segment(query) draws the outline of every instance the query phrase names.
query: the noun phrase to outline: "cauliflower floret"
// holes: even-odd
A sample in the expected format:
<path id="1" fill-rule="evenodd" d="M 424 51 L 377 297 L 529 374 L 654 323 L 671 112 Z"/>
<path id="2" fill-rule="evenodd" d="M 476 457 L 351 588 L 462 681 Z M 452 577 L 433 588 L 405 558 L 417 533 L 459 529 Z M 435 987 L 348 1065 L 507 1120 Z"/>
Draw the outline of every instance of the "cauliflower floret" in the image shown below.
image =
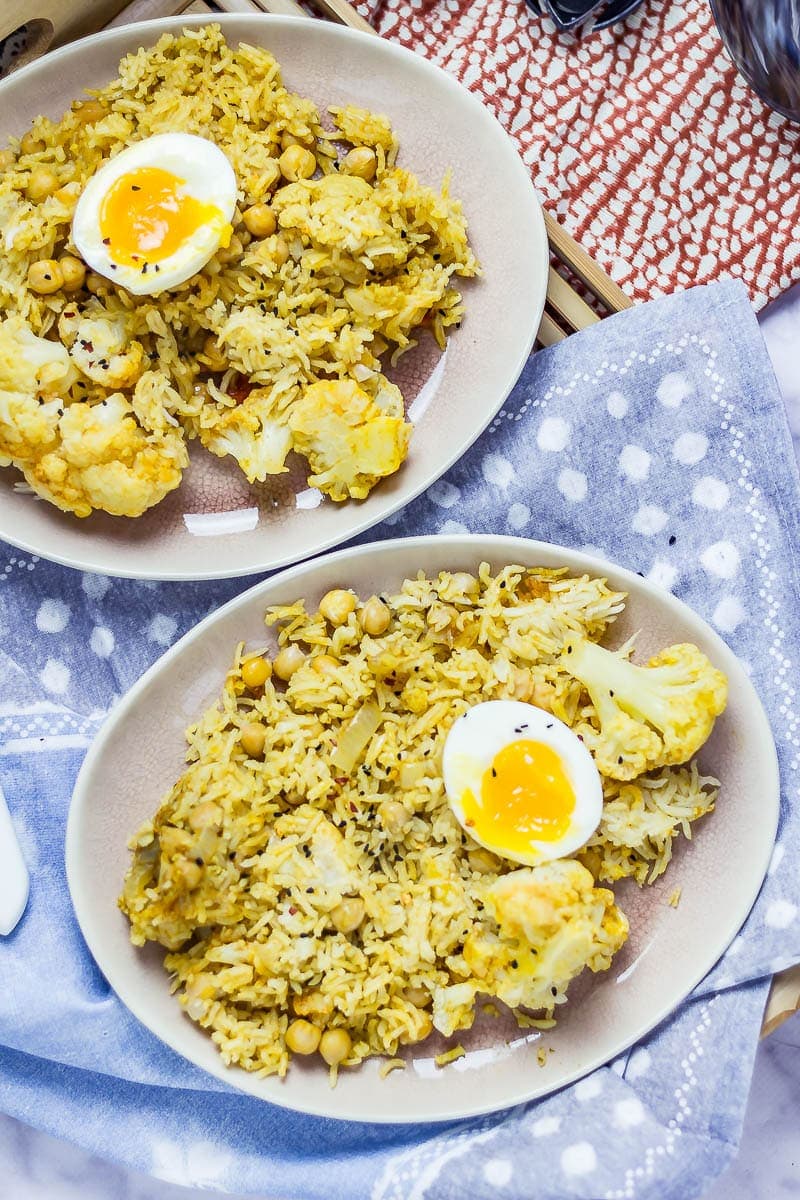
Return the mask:
<path id="1" fill-rule="evenodd" d="M 59 397 L 38 397 L 29 393 L 0 390 L 0 465 L 8 465 L 12 462 L 21 465 L 34 461 L 56 445 L 58 424 L 63 411 L 63 400 Z"/>
<path id="2" fill-rule="evenodd" d="M 137 341 L 128 341 L 124 319 L 109 315 L 102 306 L 94 302 L 83 313 L 74 304 L 66 307 L 59 318 L 58 332 L 72 359 L 86 377 L 99 384 L 113 388 L 131 388 L 141 375 L 144 359 L 143 345 Z"/>
<path id="3" fill-rule="evenodd" d="M 199 436 L 203 445 L 217 457 L 234 456 L 249 482 L 262 481 L 269 475 L 277 475 L 286 471 L 285 460 L 291 448 L 292 438 L 286 420 L 279 417 L 272 399 L 272 388 L 254 388 L 241 403 L 233 407 L 208 406 L 201 415 L 199 426 Z"/>
<path id="4" fill-rule="evenodd" d="M 78 375 L 64 347 L 59 343 L 34 335 L 22 319 L 14 315 L 0 321 L 0 464 L 7 465 L 11 462 L 19 464 L 34 461 L 53 447 L 57 440 L 57 427 L 69 388 Z"/>
<path id="5" fill-rule="evenodd" d="M 483 924 L 469 933 L 464 946 L 464 958 L 480 982 L 480 990 L 491 993 L 512 1007 L 523 1006 L 530 1009 L 552 1011 L 556 1003 L 563 1002 L 565 987 L 586 967 L 595 972 L 607 969 L 613 956 L 627 939 L 628 923 L 609 890 L 595 887 L 590 871 L 574 860 L 566 859 L 509 872 L 492 883 L 486 890 L 485 909 L 496 925 Z"/>
<path id="6" fill-rule="evenodd" d="M 22 464 L 26 480 L 37 493 L 64 510 L 85 518 L 95 508 L 119 516 L 138 516 L 179 485 L 188 457 L 182 434 L 174 429 L 159 435 L 145 432 L 136 422 L 130 404 L 122 394 L 115 393 L 99 404 L 74 403 L 67 408 L 58 425 L 59 442 L 36 462 Z"/>
<path id="7" fill-rule="evenodd" d="M 0 321 L 0 389 L 37 395 L 64 395 L 78 376 L 66 350 L 60 343 L 35 335 L 21 317 L 13 315 Z"/>
<path id="8" fill-rule="evenodd" d="M 308 480 L 309 486 L 317 487 L 338 502 L 350 497 L 364 499 L 378 480 L 397 471 L 406 457 L 412 426 L 405 421 L 398 391 L 386 385 L 374 400 L 352 380 L 334 380 L 313 383 L 292 408 L 289 417 L 294 449 L 307 457 L 312 472 Z"/>
<path id="9" fill-rule="evenodd" d="M 600 770 L 607 777 L 624 781 L 665 765 L 684 763 L 694 755 L 710 736 L 715 718 L 724 711 L 727 701 L 727 679 L 694 644 L 672 645 L 650 659 L 646 667 L 634 665 L 620 655 L 583 638 L 572 638 L 566 645 L 560 662 L 564 670 L 582 683 L 590 696 L 600 730 L 588 724 L 579 729 Z"/>

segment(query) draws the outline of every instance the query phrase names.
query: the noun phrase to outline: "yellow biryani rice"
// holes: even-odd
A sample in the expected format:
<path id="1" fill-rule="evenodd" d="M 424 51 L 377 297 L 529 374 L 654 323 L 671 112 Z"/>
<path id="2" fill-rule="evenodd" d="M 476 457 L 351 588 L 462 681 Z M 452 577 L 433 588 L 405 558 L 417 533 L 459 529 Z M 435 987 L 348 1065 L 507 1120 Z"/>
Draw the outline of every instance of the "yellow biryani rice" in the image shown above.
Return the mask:
<path id="1" fill-rule="evenodd" d="M 308 460 L 308 481 L 338 501 L 364 497 L 379 479 L 397 470 L 406 456 L 411 429 L 399 389 L 386 378 L 387 365 L 415 344 L 423 327 L 442 346 L 465 312 L 455 280 L 478 273 L 460 203 L 450 196 L 447 179 L 439 190 L 424 186 L 397 161 L 398 143 L 387 117 L 348 104 L 321 114 L 311 100 L 286 90 L 274 56 L 258 46 L 227 46 L 218 25 L 164 37 L 122 60 L 118 78 L 76 104 L 56 123 L 40 116 L 25 136 L 0 153 L 0 461 L 16 465 L 36 492 L 81 517 L 100 507 L 118 515 L 136 516 L 176 487 L 187 464 L 185 440 L 197 438 L 215 455 L 232 457 L 251 482 L 283 472 L 292 449 Z M 169 132 L 199 135 L 215 142 L 234 167 L 239 192 L 232 237 L 196 275 L 156 296 L 138 296 L 83 268 L 71 238 L 71 219 L 84 186 L 101 165 L 143 138 Z M 313 156 L 315 177 L 294 179 L 282 156 L 301 146 Z"/>
<path id="2" fill-rule="evenodd" d="M 691 766 L 667 766 L 626 784 L 607 779 L 605 814 L 595 837 L 577 857 L 522 869 L 480 847 L 462 831 L 445 798 L 441 769 L 443 742 L 454 720 L 477 701 L 509 697 L 533 701 L 575 728 L 587 726 L 587 696 L 558 661 L 567 639 L 579 633 L 598 641 L 623 608 L 624 598 L 601 579 L 569 577 L 566 571 L 509 566 L 495 574 L 484 563 L 477 576 L 463 573 L 408 579 L 396 595 L 358 599 L 347 591 L 327 598 L 320 613 L 297 603 L 267 611 L 267 625 L 278 629 L 280 649 L 272 659 L 239 649 L 220 698 L 188 732 L 187 768 L 157 812 L 132 839 L 133 858 L 120 900 L 137 945 L 153 940 L 168 948 L 165 963 L 184 1011 L 210 1033 L 226 1062 L 265 1074 L 286 1072 L 292 1053 L 320 1050 L 335 1070 L 425 1039 L 434 1029 L 447 1036 L 472 1025 L 477 997 L 493 997 L 516 1011 L 521 1024 L 551 1023 L 573 978 L 583 970 L 604 971 L 627 936 L 627 920 L 601 882 L 631 876 L 641 884 L 667 869 L 674 840 L 713 807 L 718 785 Z"/>

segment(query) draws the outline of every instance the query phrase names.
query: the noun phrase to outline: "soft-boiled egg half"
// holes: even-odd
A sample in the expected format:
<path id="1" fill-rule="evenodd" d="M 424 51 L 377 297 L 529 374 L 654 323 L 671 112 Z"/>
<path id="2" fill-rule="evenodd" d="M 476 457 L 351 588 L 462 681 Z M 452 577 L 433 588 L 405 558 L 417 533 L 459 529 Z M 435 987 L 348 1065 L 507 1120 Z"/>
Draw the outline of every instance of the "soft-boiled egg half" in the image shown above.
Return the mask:
<path id="1" fill-rule="evenodd" d="M 91 268 L 137 295 L 154 294 L 179 284 L 198 272 L 219 248 L 229 245 L 236 199 L 236 178 L 228 158 L 214 143 L 202 137 L 181 133 L 164 133 L 139 141 L 104 164 L 88 181 L 77 203 L 71 233 L 77 250 Z"/>
<path id="2" fill-rule="evenodd" d="M 454 722 L 447 736 L 443 754 L 444 783 L 450 805 L 463 828 L 476 841 L 499 856 L 529 865 L 570 855 L 580 848 L 597 828 L 602 812 L 603 793 L 600 775 L 587 748 L 565 724 L 548 712 L 527 703 L 500 700 L 476 704 Z"/>

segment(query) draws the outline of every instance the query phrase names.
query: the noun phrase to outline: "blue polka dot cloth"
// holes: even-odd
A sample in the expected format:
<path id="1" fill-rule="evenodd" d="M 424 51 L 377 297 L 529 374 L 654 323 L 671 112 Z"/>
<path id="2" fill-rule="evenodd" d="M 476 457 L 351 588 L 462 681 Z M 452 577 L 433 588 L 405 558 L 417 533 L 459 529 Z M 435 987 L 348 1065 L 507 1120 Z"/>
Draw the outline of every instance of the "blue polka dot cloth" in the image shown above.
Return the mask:
<path id="1" fill-rule="evenodd" d="M 800 808 L 798 804 L 798 483 L 781 400 L 744 287 L 733 281 L 652 302 L 616 316 L 531 359 L 501 413 L 454 469 L 363 541 L 413 533 L 508 532 L 594 549 L 683 597 L 724 636 L 745 663 L 764 700 L 779 749 L 783 786 L 781 825 L 769 873 L 752 914 L 721 962 L 678 1010 L 642 1043 L 569 1088 L 535 1103 L 456 1125 L 374 1126 L 335 1122 L 293 1114 L 238 1094 L 172 1054 L 129 1015 L 108 987 L 82 944 L 68 897 L 62 858 L 69 795 L 83 755 L 112 703 L 173 642 L 209 611 L 253 581 L 160 585 L 85 575 L 0 547 L 0 777 L 33 879 L 29 908 L 14 934 L 0 942 L 0 1106 L 7 1113 L 130 1167 L 182 1184 L 284 1200 L 566 1200 L 692 1200 L 724 1168 L 737 1147 L 770 973 L 800 960 Z"/>

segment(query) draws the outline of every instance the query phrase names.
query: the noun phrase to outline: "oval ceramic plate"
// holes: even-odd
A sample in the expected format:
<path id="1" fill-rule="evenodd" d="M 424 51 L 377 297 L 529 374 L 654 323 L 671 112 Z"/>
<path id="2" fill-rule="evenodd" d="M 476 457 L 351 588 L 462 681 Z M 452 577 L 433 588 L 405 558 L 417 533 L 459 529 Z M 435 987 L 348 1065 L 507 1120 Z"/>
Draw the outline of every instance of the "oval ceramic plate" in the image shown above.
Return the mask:
<path id="1" fill-rule="evenodd" d="M 122 700 L 89 752 L 75 788 L 67 831 L 67 871 L 74 907 L 89 948 L 121 1000 L 157 1037 L 206 1071 L 260 1099 L 323 1116 L 377 1122 L 438 1121 L 472 1116 L 539 1097 L 593 1070 L 638 1040 L 673 1010 L 717 961 L 746 917 L 760 888 L 774 841 L 779 803 L 777 762 L 769 726 L 758 699 L 736 656 L 702 620 L 670 595 L 625 570 L 567 549 L 511 537 L 441 537 L 389 541 L 336 553 L 289 570 L 246 592 L 203 621 L 160 659 Z M 184 731 L 218 695 L 238 641 L 265 645 L 264 608 L 305 597 L 312 606 L 331 586 L 350 586 L 363 596 L 394 588 L 416 571 L 474 570 L 481 561 L 566 567 L 607 577 L 612 585 L 629 593 L 629 602 L 609 641 L 618 644 L 637 629 L 640 655 L 674 642 L 695 641 L 730 678 L 730 704 L 700 756 L 701 769 L 723 781 L 717 810 L 698 824 L 693 842 L 679 841 L 667 876 L 643 891 L 628 882 L 615 890 L 631 924 L 630 938 L 607 973 L 576 979 L 554 1031 L 520 1031 L 513 1019 L 479 1016 L 472 1031 L 457 1034 L 467 1056 L 443 1071 L 432 1061 L 444 1044 L 432 1038 L 407 1053 L 408 1067 L 379 1080 L 379 1058 L 342 1073 L 333 1093 L 323 1065 L 293 1064 L 285 1081 L 225 1068 L 209 1037 L 185 1015 L 171 995 L 160 948 L 134 949 L 116 900 L 128 862 L 127 839 L 152 814 L 184 767 Z M 683 890 L 677 909 L 666 902 L 676 886 Z M 758 797 L 758 820 L 753 819 L 753 797 Z M 541 1048 L 555 1050 L 538 1061 Z"/>
<path id="2" fill-rule="evenodd" d="M 463 454 L 496 413 L 521 372 L 539 326 L 546 296 L 548 255 L 543 218 L 527 172 L 506 134 L 481 103 L 444 72 L 408 50 L 335 24 L 290 17 L 216 15 L 230 44 L 246 41 L 267 47 L 276 56 L 288 87 L 314 99 L 323 112 L 329 105 L 352 103 L 388 114 L 400 140 L 400 163 L 417 173 L 424 183 L 439 187 L 448 168 L 452 170 L 452 193 L 463 201 L 473 247 L 482 265 L 483 277 L 463 283 L 466 317 L 442 356 L 427 335 L 399 362 L 396 375 L 415 425 L 409 458 L 397 474 L 379 484 L 367 500 L 337 505 L 308 489 L 302 468 L 250 487 L 232 459 L 216 459 L 194 443 L 191 465 L 178 489 L 142 517 L 132 520 L 96 513 L 82 521 L 14 488 L 21 476 L 13 469 L 0 470 L 0 536 L 17 546 L 68 565 L 132 578 L 197 579 L 244 575 L 296 561 L 352 537 L 411 500 Z M 0 84 L 0 146 L 10 133 L 19 135 L 38 112 L 57 118 L 84 87 L 99 87 L 114 77 L 123 54 L 154 43 L 163 32 L 208 23 L 206 17 L 168 19 L 114 29 L 54 52 Z"/>

